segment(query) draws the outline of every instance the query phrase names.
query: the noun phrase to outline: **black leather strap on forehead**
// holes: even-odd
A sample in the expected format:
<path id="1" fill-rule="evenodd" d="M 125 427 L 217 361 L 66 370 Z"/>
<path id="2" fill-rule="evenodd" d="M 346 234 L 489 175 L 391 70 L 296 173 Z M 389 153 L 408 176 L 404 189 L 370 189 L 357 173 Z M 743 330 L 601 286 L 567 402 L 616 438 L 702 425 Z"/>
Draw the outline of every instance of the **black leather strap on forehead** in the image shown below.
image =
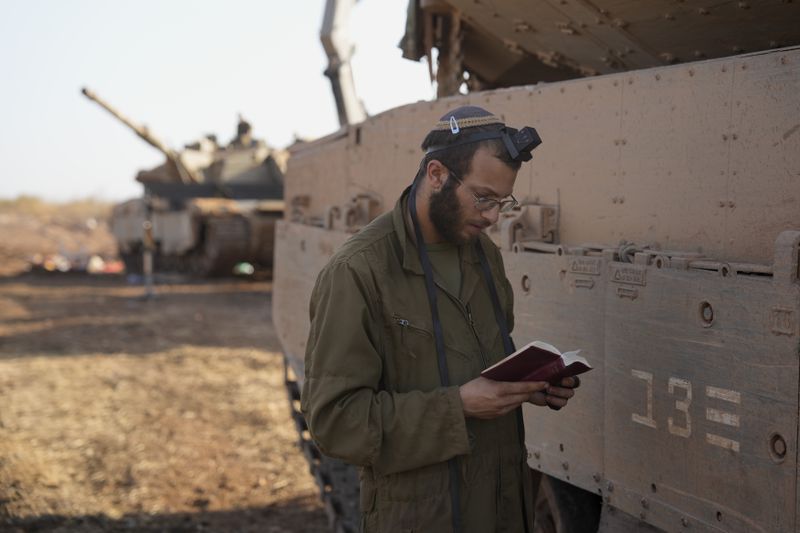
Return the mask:
<path id="1" fill-rule="evenodd" d="M 461 133 L 456 141 L 448 144 L 441 144 L 429 146 L 426 151 L 426 155 L 430 154 L 454 147 L 492 139 L 501 139 L 511 159 L 515 161 L 527 161 L 532 158 L 531 151 L 537 147 L 542 142 L 540 137 L 534 128 L 530 127 L 525 127 L 521 130 L 505 127 L 492 131 L 484 131 L 472 133 Z"/>

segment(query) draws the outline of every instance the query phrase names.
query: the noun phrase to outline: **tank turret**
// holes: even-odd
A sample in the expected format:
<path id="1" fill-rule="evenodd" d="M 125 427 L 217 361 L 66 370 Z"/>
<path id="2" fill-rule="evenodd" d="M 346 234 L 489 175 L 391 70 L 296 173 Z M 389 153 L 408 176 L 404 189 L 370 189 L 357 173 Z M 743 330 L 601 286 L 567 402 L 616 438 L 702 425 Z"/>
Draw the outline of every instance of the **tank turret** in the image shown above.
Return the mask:
<path id="1" fill-rule="evenodd" d="M 286 157 L 282 150 L 271 149 L 265 142 L 252 138 L 252 127 L 240 115 L 236 137 L 228 146 L 221 147 L 214 136 L 208 134 L 178 150 L 173 149 L 143 126 L 135 123 L 85 87 L 81 92 L 131 129 L 142 139 L 165 155 L 166 161 L 157 167 L 139 171 L 136 178 L 145 187 L 145 196 L 117 205 L 113 212 L 111 223 L 121 256 L 130 272 L 141 270 L 141 254 L 144 247 L 142 228 L 145 219 L 149 218 L 155 252 L 154 260 L 156 271 L 188 272 L 197 275 L 230 274 L 234 265 L 242 261 L 266 268 L 271 268 L 274 224 L 283 211 L 283 173 Z"/>
<path id="2" fill-rule="evenodd" d="M 161 152 L 165 155 L 168 161 L 174 168 L 176 174 L 182 183 L 200 183 L 204 181 L 202 175 L 198 170 L 187 165 L 182 160 L 180 154 L 168 146 L 145 126 L 137 124 L 117 110 L 107 102 L 98 96 L 91 90 L 84 87 L 81 91 L 86 97 L 99 105 L 113 116 L 132 130 L 138 136 L 147 143 Z"/>

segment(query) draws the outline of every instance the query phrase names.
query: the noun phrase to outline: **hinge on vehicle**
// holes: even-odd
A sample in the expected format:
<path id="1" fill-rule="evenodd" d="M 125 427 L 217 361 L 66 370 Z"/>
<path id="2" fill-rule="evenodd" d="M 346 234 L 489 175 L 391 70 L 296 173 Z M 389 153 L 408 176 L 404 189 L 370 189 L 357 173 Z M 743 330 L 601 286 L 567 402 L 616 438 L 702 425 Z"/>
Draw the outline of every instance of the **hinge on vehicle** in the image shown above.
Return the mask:
<path id="1" fill-rule="evenodd" d="M 501 217 L 491 231 L 490 235 L 496 243 L 504 250 L 521 249 L 524 242 L 556 243 L 558 239 L 558 207 L 553 205 L 524 204 L 507 214 L 501 214 Z"/>
<path id="2" fill-rule="evenodd" d="M 379 214 L 381 203 L 379 199 L 374 196 L 367 194 L 360 194 L 352 198 L 350 202 L 341 206 L 331 206 L 326 209 L 324 227 L 328 229 L 353 233 L 357 231 L 367 224 Z"/>
<path id="3" fill-rule="evenodd" d="M 291 198 L 288 205 L 289 209 L 289 219 L 293 222 L 297 222 L 302 223 L 306 221 L 307 211 L 311 203 L 311 199 L 309 195 L 298 195 Z"/>
<path id="4" fill-rule="evenodd" d="M 796 231 L 783 231 L 778 236 L 775 243 L 773 270 L 775 279 L 787 284 L 797 283 L 800 279 L 800 232 Z"/>

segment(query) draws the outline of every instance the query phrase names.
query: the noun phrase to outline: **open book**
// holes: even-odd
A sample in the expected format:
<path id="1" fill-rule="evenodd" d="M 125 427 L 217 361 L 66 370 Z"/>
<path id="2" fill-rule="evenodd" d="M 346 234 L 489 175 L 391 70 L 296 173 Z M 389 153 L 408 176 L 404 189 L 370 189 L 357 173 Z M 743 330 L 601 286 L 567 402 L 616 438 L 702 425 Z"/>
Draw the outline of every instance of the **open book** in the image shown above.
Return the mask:
<path id="1" fill-rule="evenodd" d="M 482 372 L 482 376 L 497 381 L 546 381 L 555 384 L 563 378 L 583 373 L 593 369 L 587 360 L 579 355 L 580 350 L 563 353 L 550 344 L 540 341 L 533 341 Z"/>

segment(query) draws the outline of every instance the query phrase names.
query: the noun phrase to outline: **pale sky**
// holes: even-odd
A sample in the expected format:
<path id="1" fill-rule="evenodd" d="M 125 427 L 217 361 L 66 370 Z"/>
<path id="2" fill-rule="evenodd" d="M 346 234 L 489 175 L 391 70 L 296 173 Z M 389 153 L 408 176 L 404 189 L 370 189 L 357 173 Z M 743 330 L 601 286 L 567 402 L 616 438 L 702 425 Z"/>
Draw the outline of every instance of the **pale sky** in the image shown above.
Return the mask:
<path id="1" fill-rule="evenodd" d="M 274 146 L 285 147 L 297 136 L 315 138 L 337 130 L 338 122 L 329 82 L 322 73 L 328 62 L 318 38 L 325 0 L 246 0 L 206 1 L 190 0 L 115 2 L 104 0 L 35 0 L 4 3 L 0 27 L 0 121 L 0 199 L 26 194 L 59 201 L 88 197 L 115 200 L 141 195 L 141 185 L 133 180 L 137 170 L 161 164 L 163 156 L 79 92 L 86 85 L 134 121 L 145 124 L 172 147 L 179 148 L 206 133 L 216 133 L 221 142 L 228 142 L 234 134 L 240 111 L 254 127 L 254 134 Z M 405 103 L 434 97 L 425 62 L 416 63 L 402 59 L 397 44 L 404 31 L 407 0 L 361 0 L 351 16 L 351 33 L 357 49 L 352 63 L 357 91 L 371 115 Z"/>

